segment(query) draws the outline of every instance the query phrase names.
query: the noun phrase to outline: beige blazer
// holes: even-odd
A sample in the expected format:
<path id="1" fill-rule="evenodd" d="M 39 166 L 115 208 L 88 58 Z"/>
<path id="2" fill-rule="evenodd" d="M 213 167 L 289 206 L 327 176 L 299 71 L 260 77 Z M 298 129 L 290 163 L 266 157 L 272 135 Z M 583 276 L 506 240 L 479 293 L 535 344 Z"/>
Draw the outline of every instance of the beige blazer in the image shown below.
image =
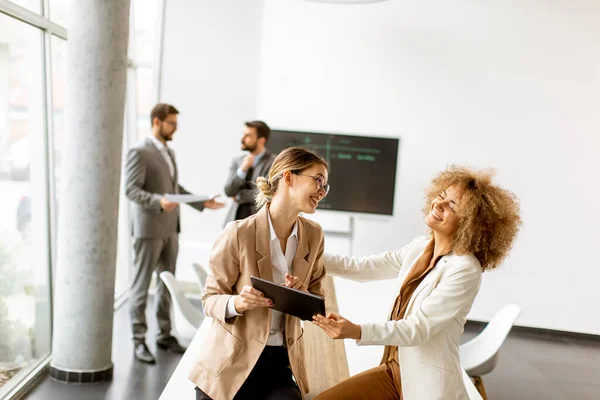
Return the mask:
<path id="1" fill-rule="evenodd" d="M 387 296 L 390 307 L 387 322 L 361 324 L 362 334 L 358 345 L 398 346 L 403 400 L 469 400 L 463 380 L 459 356 L 459 340 L 469 311 L 479 290 L 481 279 L 481 265 L 473 255 L 458 255 L 451 253 L 443 257 L 422 281 L 410 298 L 404 320 L 390 321 L 393 305 L 405 278 L 425 249 L 430 239 L 423 235 L 401 249 L 367 257 L 345 257 L 325 254 L 324 259 L 326 269 L 329 274 L 359 281 L 368 281 L 388 279 L 396 279 L 395 287 Z"/>
<path id="2" fill-rule="evenodd" d="M 250 275 L 273 281 L 270 251 L 270 233 L 266 206 L 256 214 L 243 220 L 229 222 L 213 246 L 209 264 L 211 272 L 207 280 L 203 302 L 206 315 L 213 318 L 212 326 L 203 344 L 202 349 L 188 378 L 214 400 L 229 400 L 233 398 L 249 375 L 266 345 L 271 323 L 271 310 L 267 308 L 252 309 L 235 318 L 225 319 L 227 303 L 231 296 L 240 293 L 244 285 L 251 285 Z M 292 266 L 292 274 L 303 280 L 311 293 L 323 296 L 321 281 L 325 274 L 323 263 L 324 239 L 321 227 L 317 223 L 298 216 L 298 247 Z M 304 353 L 303 331 L 299 319 L 288 315 L 285 319 L 285 341 L 288 351 L 292 372 L 303 395 L 309 392 Z"/>

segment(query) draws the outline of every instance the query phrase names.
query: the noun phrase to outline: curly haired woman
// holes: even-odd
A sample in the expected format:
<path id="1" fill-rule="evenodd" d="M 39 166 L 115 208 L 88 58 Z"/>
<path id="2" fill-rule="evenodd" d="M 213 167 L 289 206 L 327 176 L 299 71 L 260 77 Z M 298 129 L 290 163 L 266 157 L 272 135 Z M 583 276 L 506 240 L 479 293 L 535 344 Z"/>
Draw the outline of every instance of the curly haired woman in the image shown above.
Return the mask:
<path id="1" fill-rule="evenodd" d="M 314 317 L 313 323 L 334 339 L 354 338 L 360 346 L 372 345 L 385 346 L 384 355 L 379 366 L 352 377 L 317 396 L 316 400 L 343 399 L 463 400 L 468 398 L 463 381 L 459 357 L 459 337 L 463 331 L 467 315 L 479 290 L 482 272 L 495 269 L 508 254 L 521 224 L 518 201 L 513 194 L 493 184 L 491 172 L 471 170 L 467 168 L 451 167 L 436 176 L 426 193 L 425 220 L 430 232 L 429 236 L 421 236 L 403 248 L 378 255 L 359 258 L 325 254 L 324 263 L 329 274 L 361 282 L 396 278 L 397 289 L 390 300 L 391 306 L 388 322 L 356 324 L 336 314 Z"/>

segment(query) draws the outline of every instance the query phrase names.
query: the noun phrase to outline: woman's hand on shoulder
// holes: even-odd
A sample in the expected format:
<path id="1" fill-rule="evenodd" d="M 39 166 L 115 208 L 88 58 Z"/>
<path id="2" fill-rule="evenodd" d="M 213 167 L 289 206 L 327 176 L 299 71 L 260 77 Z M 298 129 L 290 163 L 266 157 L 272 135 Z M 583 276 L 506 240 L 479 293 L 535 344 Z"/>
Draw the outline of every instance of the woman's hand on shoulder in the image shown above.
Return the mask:
<path id="1" fill-rule="evenodd" d="M 248 310 L 256 308 L 267 308 L 272 306 L 273 304 L 272 300 L 265 297 L 263 293 L 255 289 L 249 285 L 245 285 L 239 295 L 235 296 L 234 302 L 235 308 L 238 313 L 242 313 Z"/>

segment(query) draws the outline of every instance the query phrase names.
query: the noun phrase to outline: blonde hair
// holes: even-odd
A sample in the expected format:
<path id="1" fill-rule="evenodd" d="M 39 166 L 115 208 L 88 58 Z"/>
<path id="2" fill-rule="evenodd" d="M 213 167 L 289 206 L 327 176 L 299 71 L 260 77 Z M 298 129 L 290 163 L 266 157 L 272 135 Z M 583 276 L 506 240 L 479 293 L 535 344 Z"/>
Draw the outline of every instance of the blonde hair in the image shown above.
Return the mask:
<path id="1" fill-rule="evenodd" d="M 425 215 L 429 213 L 432 201 L 451 185 L 463 190 L 458 213 L 460 220 L 459 227 L 453 238 L 453 250 L 458 254 L 472 254 L 480 261 L 482 271 L 496 269 L 507 255 L 522 224 L 518 200 L 514 194 L 493 184 L 491 181 L 494 174 L 493 170 L 478 171 L 463 167 L 451 166 L 435 177 L 426 192 L 426 204 L 424 209 Z"/>
<path id="2" fill-rule="evenodd" d="M 299 173 L 311 167 L 316 164 L 320 164 L 329 170 L 329 165 L 327 161 L 313 152 L 307 149 L 299 147 L 290 147 L 282 151 L 276 158 L 273 163 L 269 172 L 268 178 L 260 177 L 256 179 L 256 184 L 259 190 L 255 198 L 255 203 L 257 208 L 261 208 L 265 204 L 271 201 L 277 191 L 280 179 L 285 171 L 289 171 L 293 173 Z"/>

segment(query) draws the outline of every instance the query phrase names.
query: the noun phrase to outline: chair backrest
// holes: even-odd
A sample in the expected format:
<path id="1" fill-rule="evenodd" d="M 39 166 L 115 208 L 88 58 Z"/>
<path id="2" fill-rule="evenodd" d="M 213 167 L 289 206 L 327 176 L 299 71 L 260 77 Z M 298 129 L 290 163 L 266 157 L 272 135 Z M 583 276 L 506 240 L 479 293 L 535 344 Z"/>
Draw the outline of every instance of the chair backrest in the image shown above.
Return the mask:
<path id="1" fill-rule="evenodd" d="M 199 328 L 205 315 L 197 308 L 192 305 L 185 295 L 182 286 L 175 278 L 172 273 L 168 271 L 164 271 L 160 275 L 161 280 L 165 283 L 171 295 L 175 311 L 176 324 L 177 326 L 177 318 L 182 317 L 184 321 L 188 323 L 195 328 Z M 181 328 L 177 327 L 178 331 Z"/>
<path id="2" fill-rule="evenodd" d="M 460 351 L 461 363 L 465 369 L 469 370 L 474 365 L 480 365 L 495 358 L 515 322 L 522 310 L 521 306 L 514 304 L 508 304 L 496 313 L 492 319 L 480 334 L 470 341 L 460 347 Z"/>
<path id="3" fill-rule="evenodd" d="M 199 284 L 200 286 L 200 293 L 202 294 L 204 293 L 204 289 L 209 272 L 201 263 L 196 262 L 192 264 L 195 273 Z"/>

